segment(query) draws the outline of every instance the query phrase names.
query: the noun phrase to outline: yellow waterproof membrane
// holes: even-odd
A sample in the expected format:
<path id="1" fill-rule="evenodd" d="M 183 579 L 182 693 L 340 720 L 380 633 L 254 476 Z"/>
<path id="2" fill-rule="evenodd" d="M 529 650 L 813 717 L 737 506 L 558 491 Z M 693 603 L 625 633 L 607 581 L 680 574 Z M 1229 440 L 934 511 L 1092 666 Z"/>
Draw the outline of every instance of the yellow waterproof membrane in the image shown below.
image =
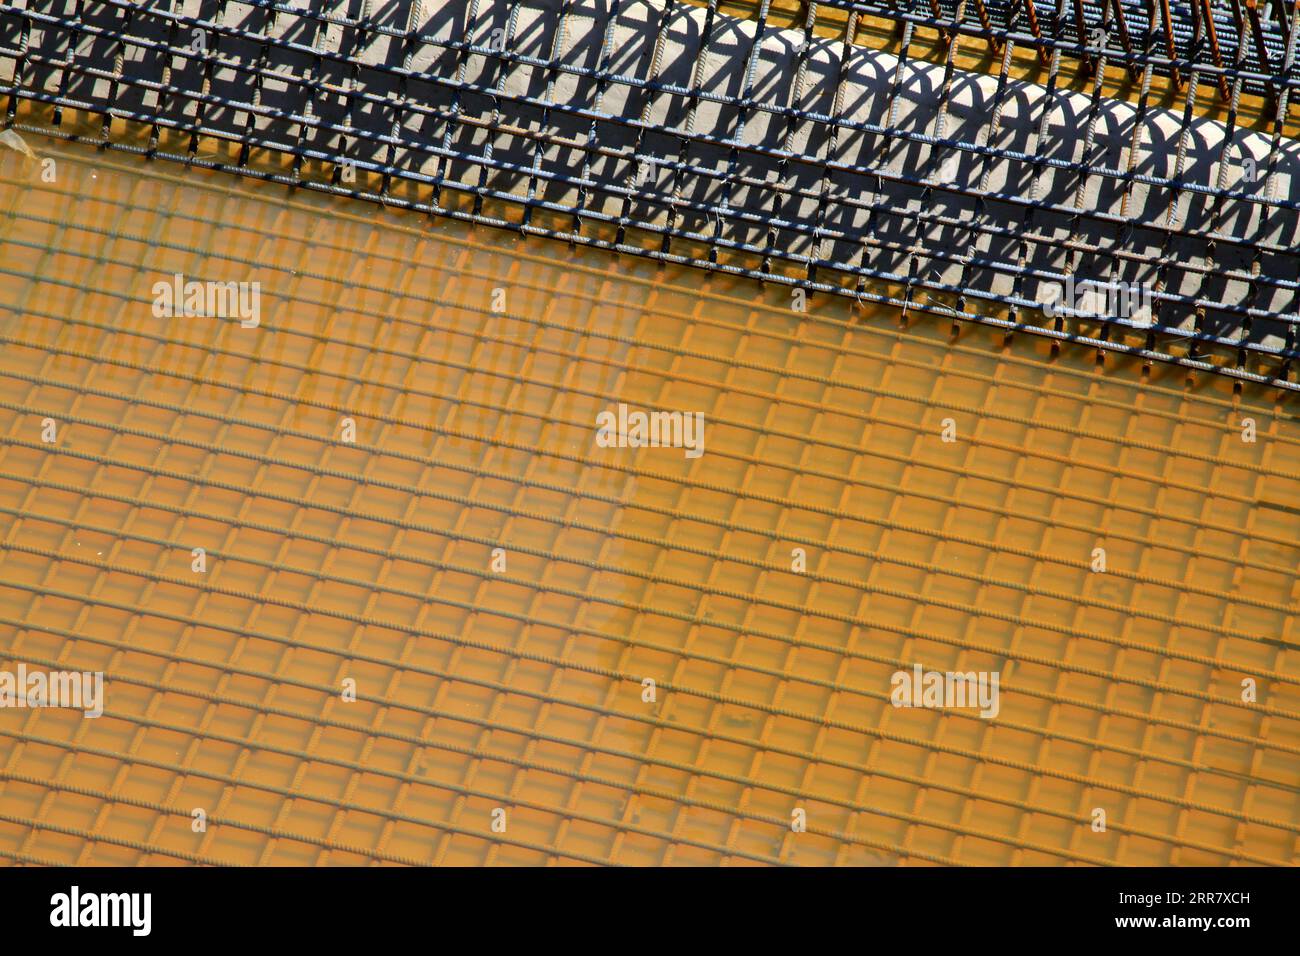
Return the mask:
<path id="1" fill-rule="evenodd" d="M 0 858 L 14 864 L 841 864 L 1295 864 L 1300 826 L 1300 422 L 1271 392 L 1182 371 L 994 332 L 812 297 L 800 313 L 788 291 L 199 171 L 41 139 L 0 155 L 0 671 L 103 673 L 102 716 L 64 705 L 0 708 Z M 923 692 L 933 671 L 998 679 L 996 705 L 897 706 L 920 666 Z M 678 444 L 636 448 L 636 413 L 658 413 L 657 434 Z"/>

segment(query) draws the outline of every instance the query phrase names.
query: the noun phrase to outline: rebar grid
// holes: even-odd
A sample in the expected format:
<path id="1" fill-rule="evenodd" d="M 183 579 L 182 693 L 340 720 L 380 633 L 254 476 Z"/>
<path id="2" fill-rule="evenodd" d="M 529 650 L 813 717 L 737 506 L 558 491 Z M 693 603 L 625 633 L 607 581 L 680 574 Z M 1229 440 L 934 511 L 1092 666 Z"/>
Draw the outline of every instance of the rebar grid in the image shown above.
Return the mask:
<path id="1" fill-rule="evenodd" d="M 680 2 L 536 0 L 526 3 L 393 3 L 377 13 L 369 3 L 153 2 L 49 0 L 33 4 L 0 4 L 0 84 L 10 125 L 452 217 L 896 306 L 1048 337 L 1290 389 L 1300 291 L 1296 198 L 1300 155 L 1288 135 L 1299 7 L 1176 8 L 1132 3 L 816 3 L 805 5 L 803 34 L 769 27 L 765 2 L 754 24 Z M 1042 300 L 1070 276 L 1149 287 L 1152 317 L 1042 315 Z M 953 65 L 959 43 L 982 41 L 1002 57 L 995 88 L 982 92 Z M 860 16 L 896 21 L 902 33 L 896 61 L 854 46 Z M 1236 104 L 1247 91 L 1271 97 L 1276 117 L 1266 137 L 1236 127 Z M 1101 92 L 1107 66 L 1142 74 L 1142 100 L 1126 113 Z M 1191 107 L 1202 81 L 1215 83 L 1232 104 L 1227 123 L 1208 132 Z M 1038 50 L 1047 62 L 1045 86 L 1031 86 L 1008 70 L 1016 46 Z M 908 59 L 918 30 L 938 30 L 949 42 L 943 67 Z M 1076 118 L 1063 76 L 1067 62 L 1094 79 L 1084 115 Z M 1186 94 L 1181 112 L 1154 108 L 1149 91 L 1155 77 L 1167 78 Z M 819 7 L 845 13 L 839 42 L 813 35 Z M 73 109 L 98 118 L 93 129 L 68 117 Z M 1247 151 L 1259 177 L 1243 173 Z"/>
<path id="2" fill-rule="evenodd" d="M 788 830 L 789 805 L 807 805 L 821 860 L 1104 862 L 1203 859 L 1285 864 L 1295 857 L 1300 674 L 1295 673 L 1295 493 L 1300 443 L 1285 415 L 1268 420 L 1259 446 L 1237 440 L 1237 417 L 1266 411 L 1232 397 L 1107 378 L 1103 386 L 1079 363 L 1023 361 L 874 322 L 856 328 L 691 283 L 689 273 L 624 275 L 537 249 L 500 254 L 458 233 L 431 235 L 358 216 L 322 219 L 320 208 L 152 169 L 77 210 L 65 197 L 95 193 L 89 176 L 130 172 L 59 151 L 65 178 L 50 186 L 5 179 L 3 245 L 5 334 L 0 370 L 0 508 L 4 658 L 37 666 L 102 665 L 114 688 L 103 723 L 5 715 L 1 854 L 13 860 L 140 858 L 200 862 L 545 862 L 807 862 Z M 619 395 L 665 406 L 691 394 L 719 429 L 705 470 L 669 460 L 593 456 L 579 440 L 617 381 Z M 887 707 L 887 673 L 917 657 L 1005 662 L 1007 704 L 995 731 L 969 713 L 944 711 L 935 725 Z M 200 265 L 224 275 L 262 274 L 272 301 L 251 339 L 233 323 L 178 324 L 148 309 L 151 277 Z M 923 419 L 942 410 L 969 426 L 968 450 L 943 455 L 916 445 Z M 1116 845 L 1072 840 L 1096 802 L 1109 806 Z M 56 415 L 73 437 L 52 448 L 29 433 L 42 415 Z M 1087 577 L 1087 548 L 1101 539 L 1114 551 L 1113 576 Z M 214 573 L 199 580 L 184 565 L 196 534 L 209 544 Z M 1250 707 L 1232 692 L 1241 673 L 1266 681 L 1268 698 Z M 795 542 L 826 558 L 796 577 L 782 559 Z M 357 443 L 341 447 L 331 429 L 345 411 L 362 423 Z M 645 708 L 638 680 L 656 673 L 669 707 Z M 496 543 L 511 551 L 510 570 L 490 573 L 482 557 Z M 508 280 L 514 306 L 496 314 L 483 293 Z M 490 833 L 485 811 L 510 805 L 512 830 Z M 188 831 L 195 800 L 211 809 L 206 838 Z M 357 704 L 337 704 L 338 679 L 361 678 Z M 989 464 L 1000 455 L 1035 464 L 1006 475 Z M 1081 616 L 1064 625 L 1049 610 L 1067 599 Z M 996 538 L 979 535 L 973 513 L 998 523 Z M 841 420 L 856 422 L 864 441 L 844 441 Z M 1155 509 L 1137 487 L 1162 488 Z"/>

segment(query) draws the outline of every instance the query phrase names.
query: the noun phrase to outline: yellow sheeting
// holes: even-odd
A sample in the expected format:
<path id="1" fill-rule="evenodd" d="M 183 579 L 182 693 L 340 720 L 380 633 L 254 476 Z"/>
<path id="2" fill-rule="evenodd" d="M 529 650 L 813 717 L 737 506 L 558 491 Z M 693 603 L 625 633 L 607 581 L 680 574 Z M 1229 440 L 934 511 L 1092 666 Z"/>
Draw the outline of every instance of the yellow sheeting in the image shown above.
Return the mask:
<path id="1" fill-rule="evenodd" d="M 87 864 L 1208 864 L 1297 862 L 1300 770 L 1300 423 L 1269 394 L 1129 363 L 968 327 L 861 311 L 821 298 L 794 312 L 789 292 L 606 255 L 43 140 L 32 146 L 58 163 L 55 183 L 14 150 L 0 156 L 0 667 L 105 671 L 107 706 L 98 720 L 67 709 L 0 709 L 0 860 Z M 618 405 L 704 413 L 706 452 L 597 447 L 596 414 Z M 928 669 L 1001 673 L 1000 713 L 891 706 L 891 674 L 919 663 Z M 153 285 L 174 277 L 260 283 L 260 321 L 155 315 Z"/>

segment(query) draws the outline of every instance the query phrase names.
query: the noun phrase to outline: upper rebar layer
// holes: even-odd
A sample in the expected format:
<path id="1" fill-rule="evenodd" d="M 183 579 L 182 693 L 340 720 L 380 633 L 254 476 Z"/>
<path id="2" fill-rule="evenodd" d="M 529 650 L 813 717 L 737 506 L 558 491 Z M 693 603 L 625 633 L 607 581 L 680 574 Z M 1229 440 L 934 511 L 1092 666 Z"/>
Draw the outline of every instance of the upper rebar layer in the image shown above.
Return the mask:
<path id="1" fill-rule="evenodd" d="M 1300 4 L 1197 2 L 1178 10 L 1153 1 L 806 3 L 801 31 L 769 24 L 770 0 L 749 20 L 678 0 L 549 0 L 442 2 L 159 0 L 34 0 L 0 3 L 0 82 L 8 125 L 551 237 L 974 321 L 1294 389 L 1290 376 L 1300 318 L 1300 219 L 1293 185 L 1300 173 L 1300 148 L 1288 134 Z M 1099 309 L 1059 298 L 1070 279 L 1141 291 L 1150 311 Z M 853 42 L 866 17 L 895 21 L 901 33 L 896 51 L 867 50 Z M 957 49 L 980 37 L 999 63 L 989 76 L 957 69 Z M 1238 107 L 1244 95 L 1264 96 L 1274 119 L 1263 130 L 1238 124 Z M 1131 74 L 1141 92 L 1133 103 L 1104 94 L 1107 67 Z M 1197 114 L 1200 84 L 1213 84 L 1230 105 L 1224 121 Z M 913 56 L 918 31 L 937 32 L 947 43 L 943 64 Z M 844 36 L 831 40 L 814 30 L 820 5 L 845 12 Z M 1038 50 L 1041 75 L 1021 77 L 1010 68 L 1015 47 Z"/>

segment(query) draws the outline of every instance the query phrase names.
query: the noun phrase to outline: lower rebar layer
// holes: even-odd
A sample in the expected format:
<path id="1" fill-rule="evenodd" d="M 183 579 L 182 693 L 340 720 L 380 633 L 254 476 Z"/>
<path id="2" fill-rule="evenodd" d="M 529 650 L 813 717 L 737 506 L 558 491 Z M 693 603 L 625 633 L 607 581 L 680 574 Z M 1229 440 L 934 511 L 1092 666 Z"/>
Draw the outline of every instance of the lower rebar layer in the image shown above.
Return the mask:
<path id="1" fill-rule="evenodd" d="M 0 670 L 103 672 L 105 713 L 0 706 L 0 864 L 307 864 L 1294 865 L 1300 857 L 1300 423 L 1291 409 L 1215 375 L 1189 390 L 1179 369 L 1157 365 L 1143 381 L 1123 356 L 1102 376 L 1088 355 L 973 325 L 955 343 L 937 322 L 899 327 L 894 311 L 831 298 L 800 314 L 780 287 L 511 235 L 65 144 L 38 144 L 59 172 L 46 183 L 32 160 L 0 148 Z M 259 325 L 155 310 L 154 284 L 179 274 L 261 282 Z M 595 438 L 599 413 L 620 405 L 703 414 L 708 449 L 603 447 Z M 894 707 L 893 679 L 916 668 L 1001 675 L 997 716 L 967 706 Z"/>

